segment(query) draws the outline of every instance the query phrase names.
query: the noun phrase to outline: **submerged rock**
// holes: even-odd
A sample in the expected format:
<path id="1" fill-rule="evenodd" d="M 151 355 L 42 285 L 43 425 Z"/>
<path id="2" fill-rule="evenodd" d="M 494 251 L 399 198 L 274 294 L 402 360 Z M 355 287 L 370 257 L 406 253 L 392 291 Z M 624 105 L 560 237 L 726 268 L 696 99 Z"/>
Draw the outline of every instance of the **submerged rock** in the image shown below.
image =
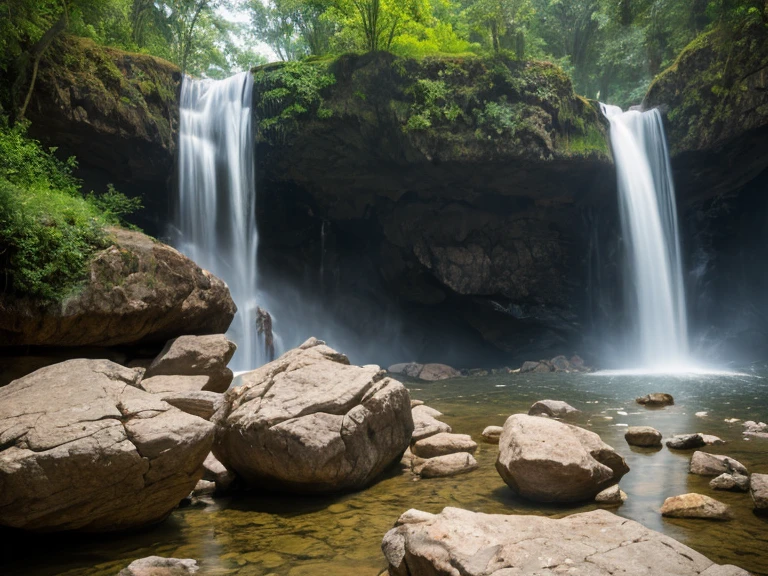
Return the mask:
<path id="1" fill-rule="evenodd" d="M 666 499 L 661 509 L 662 516 L 677 518 L 692 518 L 716 520 L 731 520 L 733 517 L 729 506 L 708 496 L 694 493 L 690 493 L 672 497 Z"/>
<path id="2" fill-rule="evenodd" d="M 703 437 L 700 434 L 696 433 L 692 434 L 675 435 L 666 442 L 667 448 L 678 450 L 684 450 L 693 449 L 705 446 L 706 444 Z"/>
<path id="3" fill-rule="evenodd" d="M 713 489 L 718 490 L 741 491 L 745 492 L 749 490 L 750 484 L 750 480 L 749 476 L 733 472 L 735 473 L 724 473 L 710 481 L 709 486 Z"/>
<path id="4" fill-rule="evenodd" d="M 136 387 L 138 375 L 135 371 L 108 361 L 90 360 L 72 360 L 41 369 L 0 389 L 0 521 L 0 525 L 31 530 L 56 531 L 60 530 L 111 531 L 139 527 L 163 520 L 193 488 L 203 473 L 202 465 L 213 441 L 213 424 L 185 413 Z"/>
<path id="5" fill-rule="evenodd" d="M 464 434 L 440 433 L 420 440 L 412 444 L 411 449 L 414 454 L 421 458 L 430 458 L 461 452 L 474 453 L 477 448 L 477 444 L 472 440 L 471 436 Z"/>
<path id="6" fill-rule="evenodd" d="M 350 366 L 348 358 L 313 338 L 274 361 L 242 376 L 243 384 L 227 392 L 225 405 L 216 417 L 217 431 L 213 452 L 217 459 L 249 484 L 283 491 L 304 492 L 334 492 L 359 488 L 371 483 L 385 468 L 400 458 L 410 442 L 413 428 L 409 394 L 403 385 L 387 376 L 375 366 L 362 367 Z"/>
<path id="7" fill-rule="evenodd" d="M 556 418 L 562 418 L 575 415 L 580 413 L 580 411 L 567 403 L 563 401 L 551 400 L 542 400 L 534 403 L 528 411 L 528 415 L 535 416 L 546 416 Z"/>
<path id="8" fill-rule="evenodd" d="M 96 254 L 90 263 L 87 280 L 82 289 L 59 305 L 44 305 L 25 299 L 7 300 L 0 297 L 0 346 L 111 346 L 144 343 L 160 343 L 184 334 L 216 334 L 225 332 L 233 319 L 236 308 L 225 283 L 200 267 L 175 249 L 138 232 L 114 228 L 109 231 L 115 241 L 112 246 Z"/>
<path id="9" fill-rule="evenodd" d="M 413 462 L 413 472 L 424 478 L 432 478 L 453 476 L 470 472 L 478 468 L 478 463 L 472 455 L 466 452 L 458 452 L 416 461 Z"/>
<path id="10" fill-rule="evenodd" d="M 747 572 L 732 566 L 719 566 L 699 553 L 667 536 L 604 510 L 574 514 L 561 519 L 555 519 L 532 515 L 482 514 L 454 508 L 446 508 L 438 515 L 410 509 L 384 537 L 382 547 L 391 576 L 497 575 L 572 574 L 594 575 L 621 574 L 625 576 L 669 575 L 686 576 L 749 576 Z"/>
<path id="11" fill-rule="evenodd" d="M 503 427 L 497 426 L 488 426 L 483 430 L 482 435 L 484 441 L 490 443 L 494 444 L 498 444 L 501 435 L 503 431 Z"/>
<path id="12" fill-rule="evenodd" d="M 167 342 L 164 348 L 148 368 L 144 376 L 146 380 L 152 380 L 157 377 L 206 377 L 207 381 L 201 390 L 222 393 L 226 391 L 233 379 L 233 372 L 226 366 L 236 351 L 236 344 L 228 340 L 224 334 L 198 336 L 182 336 Z"/>
<path id="13" fill-rule="evenodd" d="M 535 501 L 546 502 L 573 502 L 593 499 L 599 492 L 616 483 L 630 470 L 625 461 L 595 433 L 554 420 L 517 414 L 509 417 L 506 422 L 499 443 L 499 454 L 496 464 L 497 471 L 514 492 Z"/>
<path id="14" fill-rule="evenodd" d="M 660 447 L 662 444 L 662 434 L 654 428 L 649 426 L 630 426 L 625 433 L 625 439 L 629 445 L 641 447 Z"/>
<path id="15" fill-rule="evenodd" d="M 705 476 L 718 476 L 724 473 L 737 473 L 748 476 L 748 472 L 745 466 L 736 460 L 724 455 L 714 455 L 698 451 L 693 454 L 690 465 L 690 473 Z"/>
<path id="16" fill-rule="evenodd" d="M 752 474 L 750 478 L 750 492 L 754 505 L 756 511 L 764 512 L 768 511 L 768 474 Z"/>
<path id="17" fill-rule="evenodd" d="M 671 394 L 663 393 L 652 393 L 642 397 L 636 398 L 636 403 L 651 407 L 660 407 L 672 405 L 674 404 L 674 399 Z"/>
<path id="18" fill-rule="evenodd" d="M 184 559 L 168 558 L 156 556 L 152 556 L 134 561 L 125 568 L 119 572 L 117 576 L 184 576 L 198 573 L 199 567 L 196 560 L 192 559 Z"/>

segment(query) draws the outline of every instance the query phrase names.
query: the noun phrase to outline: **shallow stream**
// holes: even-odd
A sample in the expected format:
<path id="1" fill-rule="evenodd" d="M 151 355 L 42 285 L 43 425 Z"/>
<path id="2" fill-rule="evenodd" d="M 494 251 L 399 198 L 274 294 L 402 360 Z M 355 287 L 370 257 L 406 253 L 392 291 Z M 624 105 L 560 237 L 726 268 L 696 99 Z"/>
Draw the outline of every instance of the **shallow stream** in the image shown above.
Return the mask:
<path id="1" fill-rule="evenodd" d="M 734 376 L 608 376 L 593 374 L 508 374 L 483 377 L 463 378 L 435 383 L 407 382 L 412 396 L 443 412 L 454 432 L 471 434 L 480 446 L 476 456 L 481 468 L 469 474 L 445 479 L 414 480 L 409 473 L 401 473 L 398 467 L 365 491 L 334 497 L 299 497 L 268 494 L 216 499 L 213 505 L 178 508 L 164 524 L 134 534 L 115 536 L 74 535 L 38 536 L 1 534 L 0 574 L 6 575 L 112 576 L 134 559 L 154 554 L 199 560 L 201 575 L 276 576 L 375 576 L 387 567 L 380 549 L 381 538 L 402 512 L 412 507 L 436 513 L 448 505 L 487 513 L 563 515 L 595 509 L 595 504 L 575 506 L 542 506 L 515 497 L 494 470 L 497 446 L 483 443 L 480 434 L 486 425 L 502 425 L 509 414 L 526 411 L 534 401 L 547 398 L 565 400 L 584 413 L 572 422 L 595 431 L 625 457 L 632 471 L 621 480 L 621 488 L 630 496 L 625 504 L 613 511 L 677 539 L 720 563 L 733 563 L 758 575 L 768 575 L 768 517 L 755 516 L 749 494 L 709 490 L 707 478 L 687 474 L 691 451 L 679 452 L 629 447 L 623 437 L 627 425 L 648 425 L 658 428 L 666 438 L 676 433 L 702 432 L 722 437 L 728 444 L 706 448 L 713 453 L 727 454 L 743 463 L 751 472 L 768 473 L 768 440 L 743 440 L 741 423 L 726 423 L 724 419 L 768 420 L 768 379 L 756 375 Z M 660 517 L 659 508 L 667 496 L 699 491 L 731 505 L 736 519 L 724 523 L 699 520 L 671 520 Z M 635 397 L 656 391 L 672 393 L 677 404 L 657 411 L 635 404 Z M 28 552 L 31 541 L 37 553 Z"/>

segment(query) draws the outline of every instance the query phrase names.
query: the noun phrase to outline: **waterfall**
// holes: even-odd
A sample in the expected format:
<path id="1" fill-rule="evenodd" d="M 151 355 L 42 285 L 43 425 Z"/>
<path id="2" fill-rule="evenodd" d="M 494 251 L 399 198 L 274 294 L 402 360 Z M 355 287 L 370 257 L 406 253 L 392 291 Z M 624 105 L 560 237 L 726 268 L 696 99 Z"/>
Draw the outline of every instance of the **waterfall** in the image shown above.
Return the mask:
<path id="1" fill-rule="evenodd" d="M 632 307 L 632 322 L 637 340 L 633 345 L 632 361 L 640 367 L 658 370 L 681 370 L 688 364 L 688 344 L 686 312 L 675 196 L 667 147 L 661 116 L 656 109 L 642 113 L 635 111 L 624 112 L 616 106 L 602 105 L 604 113 L 610 123 L 610 135 L 617 173 L 622 232 L 628 255 L 630 272 L 628 285 Z"/>
<path id="2" fill-rule="evenodd" d="M 178 156 L 178 202 L 173 242 L 180 251 L 227 283 L 238 311 L 227 335 L 239 345 L 230 366 L 235 371 L 251 369 L 263 363 L 258 344 L 256 320 L 257 285 L 256 260 L 258 238 L 255 214 L 255 185 L 251 104 L 253 83 L 249 71 L 221 81 L 201 80 L 184 77 L 181 91 L 180 132 Z"/>

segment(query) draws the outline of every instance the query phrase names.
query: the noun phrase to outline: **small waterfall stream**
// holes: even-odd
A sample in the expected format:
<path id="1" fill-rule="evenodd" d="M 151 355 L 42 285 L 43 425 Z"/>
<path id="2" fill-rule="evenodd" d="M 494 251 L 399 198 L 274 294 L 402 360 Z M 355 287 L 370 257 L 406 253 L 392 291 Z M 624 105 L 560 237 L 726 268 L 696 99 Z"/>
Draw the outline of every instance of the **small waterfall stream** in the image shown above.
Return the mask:
<path id="1" fill-rule="evenodd" d="M 230 366 L 235 371 L 251 369 L 263 363 L 257 333 L 256 305 L 258 300 L 256 261 L 258 238 L 255 215 L 255 197 L 254 157 L 251 107 L 253 83 L 248 71 L 220 81 L 200 80 L 185 77 L 182 82 L 178 163 L 178 203 L 173 242 L 178 249 L 201 266 L 224 280 L 228 285 L 238 310 L 228 334 L 239 346 Z"/>
<path id="2" fill-rule="evenodd" d="M 604 113 L 610 123 L 610 133 L 617 173 L 622 231 L 629 258 L 630 278 L 628 283 L 632 307 L 632 324 L 636 331 L 637 340 L 629 361 L 638 368 L 666 371 L 684 370 L 689 363 L 686 310 L 675 197 L 668 152 L 661 116 L 657 110 L 624 112 L 616 106 L 602 105 Z"/>

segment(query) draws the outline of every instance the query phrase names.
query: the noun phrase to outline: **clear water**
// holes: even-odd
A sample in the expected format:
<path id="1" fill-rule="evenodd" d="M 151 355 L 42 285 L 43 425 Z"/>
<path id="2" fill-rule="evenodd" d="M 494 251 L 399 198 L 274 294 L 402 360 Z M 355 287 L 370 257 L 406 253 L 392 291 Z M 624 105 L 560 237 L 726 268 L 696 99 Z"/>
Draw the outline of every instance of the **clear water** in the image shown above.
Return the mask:
<path id="1" fill-rule="evenodd" d="M 263 363 L 258 342 L 256 322 L 256 308 L 258 300 L 256 258 L 258 239 L 255 216 L 255 186 L 251 105 L 253 84 L 250 73 L 244 72 L 222 81 L 198 80 L 186 76 L 182 82 L 178 161 L 178 208 L 172 242 L 182 252 L 201 266 L 224 280 L 228 285 L 238 310 L 228 334 L 239 346 L 230 366 L 235 370 L 251 369 Z"/>
<path id="2" fill-rule="evenodd" d="M 455 432 L 471 434 L 479 444 L 479 470 L 459 477 L 416 481 L 396 469 L 365 491 L 340 496 L 307 498 L 258 493 L 216 500 L 212 506 L 178 509 L 164 524 L 129 535 L 36 535 L 0 534 L 0 540 L 7 549 L 0 558 L 0 572 L 5 576 L 25 575 L 112 576 L 134 559 L 152 554 L 199 559 L 202 575 L 278 576 L 375 576 L 386 567 L 379 547 L 383 536 L 402 512 L 413 507 L 436 513 L 448 505 L 487 513 L 561 515 L 594 509 L 594 504 L 571 506 L 534 504 L 513 496 L 494 469 L 497 446 L 481 443 L 480 433 L 486 425 L 502 425 L 509 413 L 525 412 L 536 399 L 564 399 L 584 412 L 575 422 L 595 431 L 626 458 L 631 469 L 620 484 L 630 499 L 614 512 L 676 538 L 719 563 L 733 563 L 759 575 L 768 575 L 768 518 L 754 515 L 749 494 L 710 491 L 709 479 L 687 474 L 691 452 L 629 448 L 623 437 L 626 428 L 618 424 L 655 426 L 667 437 L 675 433 L 702 432 L 721 436 L 728 444 L 707 448 L 710 452 L 730 455 L 745 464 L 751 472 L 768 473 L 768 440 L 742 440 L 740 424 L 725 424 L 724 418 L 768 420 L 768 381 L 745 369 L 746 376 L 684 376 L 519 374 L 459 379 L 435 383 L 408 382 L 413 396 L 442 411 Z M 663 519 L 658 510 L 666 497 L 692 491 L 708 494 L 732 506 L 736 520 L 725 522 Z M 634 397 L 658 390 L 673 394 L 677 405 L 659 410 L 648 410 L 634 403 Z M 41 553 L 29 555 L 21 544 L 32 541 Z"/>
<path id="3" fill-rule="evenodd" d="M 619 200 L 623 239 L 628 254 L 629 272 L 626 284 L 631 310 L 633 333 L 629 344 L 631 352 L 623 360 L 628 366 L 675 372 L 683 370 L 689 365 L 686 311 L 674 188 L 661 116 L 656 109 L 642 113 L 635 111 L 622 112 L 619 107 L 603 105 L 603 110 L 610 123 L 610 133 L 618 180 Z"/>

